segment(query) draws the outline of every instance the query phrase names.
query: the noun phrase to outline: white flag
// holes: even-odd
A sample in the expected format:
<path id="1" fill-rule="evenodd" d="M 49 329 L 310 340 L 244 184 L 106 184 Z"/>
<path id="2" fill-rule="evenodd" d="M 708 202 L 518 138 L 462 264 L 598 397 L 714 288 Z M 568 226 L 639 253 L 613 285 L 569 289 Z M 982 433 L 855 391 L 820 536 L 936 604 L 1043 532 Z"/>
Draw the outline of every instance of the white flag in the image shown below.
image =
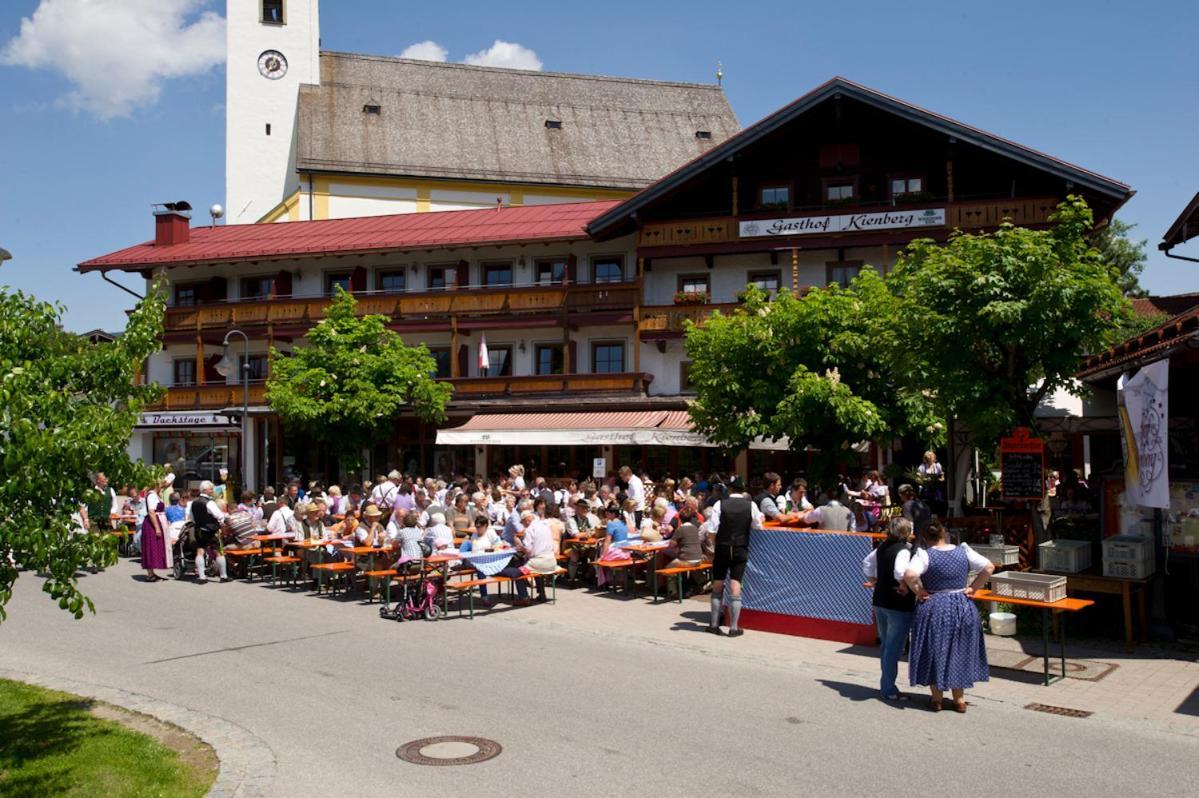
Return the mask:
<path id="1" fill-rule="evenodd" d="M 480 373 L 490 369 L 490 363 L 489 354 L 484 332 L 481 336 L 479 347 L 478 362 L 478 366 Z"/>
<path id="2" fill-rule="evenodd" d="M 1132 440 L 1126 450 L 1126 492 L 1142 507 L 1169 508 L 1168 449 L 1168 393 L 1169 359 L 1152 363 L 1142 368 L 1130 379 L 1120 381 L 1119 397 L 1122 401 L 1123 425 L 1130 432 Z"/>

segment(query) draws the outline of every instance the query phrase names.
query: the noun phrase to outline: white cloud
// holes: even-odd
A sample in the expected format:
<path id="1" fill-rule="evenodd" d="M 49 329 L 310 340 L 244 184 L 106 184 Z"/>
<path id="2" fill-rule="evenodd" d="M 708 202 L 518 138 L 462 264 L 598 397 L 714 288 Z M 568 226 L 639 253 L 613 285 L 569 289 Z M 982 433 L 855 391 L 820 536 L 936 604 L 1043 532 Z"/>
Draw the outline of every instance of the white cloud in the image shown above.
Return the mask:
<path id="1" fill-rule="evenodd" d="M 409 59 L 443 62 L 447 61 L 448 50 L 439 44 L 431 40 L 427 40 L 407 46 L 401 53 L 399 57 Z"/>
<path id="2" fill-rule="evenodd" d="M 516 43 L 512 43 L 497 39 L 491 47 L 469 55 L 464 59 L 464 63 L 472 65 L 512 68 L 537 71 L 542 69 L 542 63 L 534 51 Z"/>
<path id="3" fill-rule="evenodd" d="M 87 111 L 102 119 L 130 115 L 135 108 L 156 102 L 167 79 L 203 73 L 225 60 L 225 20 L 213 11 L 201 11 L 210 0 L 42 0 L 32 15 L 21 20 L 20 33 L 0 48 L 0 63 L 59 72 L 75 86 L 61 101 L 73 109 Z"/>

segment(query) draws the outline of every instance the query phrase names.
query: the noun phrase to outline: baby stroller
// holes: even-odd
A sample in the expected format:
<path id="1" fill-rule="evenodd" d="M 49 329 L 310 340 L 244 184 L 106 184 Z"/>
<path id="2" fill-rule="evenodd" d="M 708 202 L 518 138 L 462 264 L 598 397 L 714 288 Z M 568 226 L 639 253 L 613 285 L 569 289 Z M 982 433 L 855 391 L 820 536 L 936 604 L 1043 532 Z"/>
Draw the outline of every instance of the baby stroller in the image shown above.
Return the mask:
<path id="1" fill-rule="evenodd" d="M 173 545 L 173 572 L 176 579 L 182 579 L 186 573 L 194 573 L 197 547 L 194 523 L 189 520 L 183 526 L 178 537 Z M 208 577 L 213 577 L 217 575 L 216 557 L 207 559 L 205 571 Z"/>
<path id="2" fill-rule="evenodd" d="M 401 597 L 390 607 L 385 604 L 380 609 L 380 618 L 399 621 L 413 620 L 423 615 L 426 620 L 435 620 L 440 617 L 442 608 L 439 602 L 441 591 L 439 579 L 430 578 L 430 574 L 424 567 L 423 560 L 402 559 L 396 566 L 396 570 L 400 577 L 419 574 L 419 579 L 414 583 L 405 579 Z"/>

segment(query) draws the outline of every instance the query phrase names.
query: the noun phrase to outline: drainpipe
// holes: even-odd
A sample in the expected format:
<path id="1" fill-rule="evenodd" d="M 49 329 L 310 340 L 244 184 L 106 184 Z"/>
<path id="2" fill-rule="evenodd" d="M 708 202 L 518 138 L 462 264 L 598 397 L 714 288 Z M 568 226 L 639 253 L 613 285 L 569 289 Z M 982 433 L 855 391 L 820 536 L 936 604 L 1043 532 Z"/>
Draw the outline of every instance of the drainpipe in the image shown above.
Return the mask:
<path id="1" fill-rule="evenodd" d="M 1195 258 L 1186 256 L 1181 256 L 1173 254 L 1171 252 L 1172 247 L 1168 247 L 1161 250 L 1166 257 L 1194 263 L 1199 263 L 1199 258 Z"/>
<path id="2" fill-rule="evenodd" d="M 125 286 L 109 278 L 106 271 L 100 271 L 100 274 L 103 280 L 133 296 L 139 300 L 143 300 L 145 297 L 139 294 Z"/>

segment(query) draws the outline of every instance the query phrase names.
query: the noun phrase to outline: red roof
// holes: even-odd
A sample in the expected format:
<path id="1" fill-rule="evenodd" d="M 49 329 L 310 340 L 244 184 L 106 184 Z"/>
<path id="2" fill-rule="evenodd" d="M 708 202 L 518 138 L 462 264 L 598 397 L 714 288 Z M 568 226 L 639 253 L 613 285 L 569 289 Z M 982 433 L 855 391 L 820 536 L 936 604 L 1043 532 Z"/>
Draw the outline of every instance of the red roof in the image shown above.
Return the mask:
<path id="1" fill-rule="evenodd" d="M 162 265 L 193 264 L 340 254 L 505 244 L 532 241 L 575 240 L 588 237 L 583 229 L 590 220 L 619 205 L 618 200 L 511 207 L 324 220 L 192 228 L 188 243 L 160 247 L 149 241 L 80 263 L 80 272 L 113 269 L 136 270 Z"/>

